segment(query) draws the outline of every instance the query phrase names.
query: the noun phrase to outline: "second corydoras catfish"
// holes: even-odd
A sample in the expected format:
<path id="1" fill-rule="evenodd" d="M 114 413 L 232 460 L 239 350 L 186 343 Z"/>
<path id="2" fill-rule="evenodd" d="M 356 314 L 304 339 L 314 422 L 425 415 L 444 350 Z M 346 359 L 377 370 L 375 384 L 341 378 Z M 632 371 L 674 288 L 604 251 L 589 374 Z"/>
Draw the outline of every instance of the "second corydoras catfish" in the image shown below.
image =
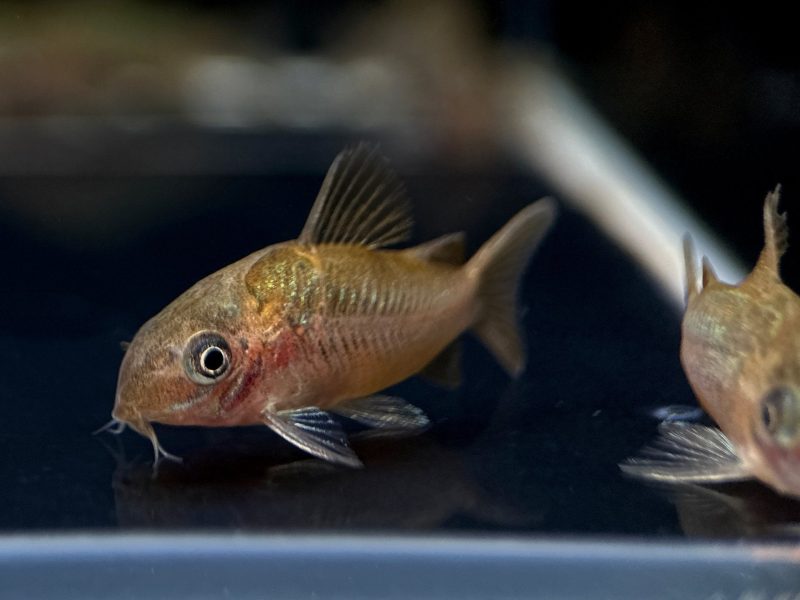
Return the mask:
<path id="1" fill-rule="evenodd" d="M 410 207 L 399 180 L 373 148 L 363 144 L 342 152 L 332 164 L 299 238 L 263 249 L 201 280 L 143 326 L 129 345 L 120 370 L 112 422 L 105 428 L 120 431 L 127 425 L 151 440 L 156 456 L 174 458 L 159 445 L 152 423 L 209 426 L 264 425 L 312 455 L 352 467 L 360 464 L 339 424 L 328 413 L 334 412 L 371 427 L 399 430 L 423 429 L 429 423 L 422 411 L 400 398 L 373 394 L 420 371 L 446 384 L 457 384 L 459 376 L 456 337 L 471 328 L 513 377 L 524 369 L 524 350 L 517 328 L 517 285 L 528 259 L 552 223 L 556 210 L 548 198 L 524 208 L 463 265 L 464 235 L 455 233 L 404 251 L 383 249 L 408 239 L 412 224 Z"/>
<path id="2" fill-rule="evenodd" d="M 682 328 L 681 360 L 688 379 L 702 406 L 721 428 L 675 423 L 661 424 L 661 436 L 654 447 L 646 449 L 642 457 L 629 460 L 622 468 L 632 475 L 669 482 L 721 482 L 756 478 L 783 494 L 800 498 L 800 298 L 782 282 L 779 272 L 779 261 L 787 246 L 786 216 L 778 213 L 779 188 L 766 197 L 763 212 L 765 243 L 756 267 L 740 285 L 734 286 L 718 281 L 708 261 L 703 261 L 702 284 L 699 280 L 691 239 L 686 238 L 687 305 Z"/>

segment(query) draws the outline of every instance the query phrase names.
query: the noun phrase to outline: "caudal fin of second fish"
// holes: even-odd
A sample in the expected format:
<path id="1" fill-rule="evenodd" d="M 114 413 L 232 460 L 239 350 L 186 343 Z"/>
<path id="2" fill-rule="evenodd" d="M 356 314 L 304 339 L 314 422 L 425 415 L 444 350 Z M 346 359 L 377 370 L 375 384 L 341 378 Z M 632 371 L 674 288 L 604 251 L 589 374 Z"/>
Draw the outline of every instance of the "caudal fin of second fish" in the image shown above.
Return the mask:
<path id="1" fill-rule="evenodd" d="M 480 312 L 472 329 L 510 375 L 515 378 L 523 371 L 525 364 L 525 349 L 519 330 L 517 301 L 519 282 L 528 261 L 555 219 L 556 207 L 552 199 L 544 198 L 528 206 L 516 215 L 478 250 L 466 265 L 469 274 L 478 279 L 478 298 L 480 305 Z"/>

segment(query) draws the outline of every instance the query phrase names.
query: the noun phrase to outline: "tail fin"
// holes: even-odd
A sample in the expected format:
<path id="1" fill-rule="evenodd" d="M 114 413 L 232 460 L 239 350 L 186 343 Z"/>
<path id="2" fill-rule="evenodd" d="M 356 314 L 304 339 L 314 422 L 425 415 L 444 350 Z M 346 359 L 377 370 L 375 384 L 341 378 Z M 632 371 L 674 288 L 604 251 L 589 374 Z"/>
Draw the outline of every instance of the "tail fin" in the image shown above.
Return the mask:
<path id="1" fill-rule="evenodd" d="M 466 266 L 470 275 L 478 279 L 478 295 L 481 311 L 472 329 L 511 376 L 516 377 L 523 371 L 525 363 L 525 351 L 520 337 L 517 319 L 517 290 L 522 273 L 530 257 L 554 221 L 557 207 L 551 198 L 544 198 L 530 205 L 521 211 L 479 249 Z"/>

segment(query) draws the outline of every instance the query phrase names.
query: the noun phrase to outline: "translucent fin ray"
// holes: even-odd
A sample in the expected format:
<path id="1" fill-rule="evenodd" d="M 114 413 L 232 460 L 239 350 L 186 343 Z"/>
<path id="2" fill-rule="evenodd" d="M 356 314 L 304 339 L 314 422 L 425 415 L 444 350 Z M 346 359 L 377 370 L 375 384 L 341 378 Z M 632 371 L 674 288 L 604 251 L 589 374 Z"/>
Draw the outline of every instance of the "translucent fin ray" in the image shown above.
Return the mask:
<path id="1" fill-rule="evenodd" d="M 675 483 L 684 482 L 707 483 L 745 480 L 752 478 L 752 474 L 738 456 L 732 443 L 719 429 L 695 424 L 664 422 L 659 427 L 659 436 L 651 446 L 645 447 L 637 457 L 631 458 L 619 465 L 623 472 L 635 477 L 658 481 Z"/>
<path id="2" fill-rule="evenodd" d="M 346 149 L 337 156 L 327 174 L 298 241 L 307 244 L 352 244 L 375 248 L 382 247 L 405 241 L 410 237 L 413 224 L 410 205 L 401 181 L 372 145 L 361 143 L 354 147 Z"/>
<path id="3" fill-rule="evenodd" d="M 525 364 L 525 352 L 518 326 L 517 296 L 519 283 L 525 266 L 554 221 L 556 213 L 555 203 L 549 198 L 544 198 L 530 205 L 521 211 L 481 247 L 468 263 L 467 268 L 470 275 L 478 279 L 479 285 L 478 294 L 482 312 L 473 326 L 473 331 L 489 349 L 508 373 L 514 377 L 520 376 Z"/>
<path id="4" fill-rule="evenodd" d="M 422 410 L 400 398 L 388 396 L 379 395 L 362 398 L 344 403 L 335 408 L 335 412 L 370 427 L 382 429 L 410 431 L 415 430 L 421 430 L 427 428 L 430 424 L 429 420 Z"/>
<path id="5" fill-rule="evenodd" d="M 312 455 L 330 462 L 351 467 L 362 467 L 361 462 L 348 444 L 347 438 L 338 423 L 331 418 L 329 414 L 313 407 L 288 412 L 274 413 L 266 411 L 262 414 L 266 425 L 291 443 Z"/>

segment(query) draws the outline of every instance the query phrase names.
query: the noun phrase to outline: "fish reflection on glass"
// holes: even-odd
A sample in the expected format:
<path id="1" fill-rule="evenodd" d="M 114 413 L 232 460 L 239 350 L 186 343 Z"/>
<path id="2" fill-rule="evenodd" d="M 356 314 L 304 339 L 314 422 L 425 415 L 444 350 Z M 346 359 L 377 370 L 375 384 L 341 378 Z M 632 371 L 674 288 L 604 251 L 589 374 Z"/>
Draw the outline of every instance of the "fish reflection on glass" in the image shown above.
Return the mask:
<path id="1" fill-rule="evenodd" d="M 676 507 L 681 528 L 686 536 L 693 537 L 716 538 L 767 537 L 797 538 L 800 534 L 800 505 L 794 499 L 779 495 L 766 487 L 752 482 L 739 482 L 713 488 L 704 487 L 694 484 L 681 484 L 668 491 L 667 495 Z"/>
<path id="2" fill-rule="evenodd" d="M 354 440 L 368 468 L 361 470 L 341 470 L 328 463 L 312 459 L 266 468 L 263 453 L 247 445 L 215 451 L 209 449 L 191 457 L 188 466 L 165 464 L 155 478 L 147 465 L 119 463 L 112 482 L 119 526 L 129 528 L 243 528 L 249 530 L 270 529 L 367 529 L 424 530 L 446 526 L 451 519 L 465 518 L 498 528 L 531 526 L 542 518 L 537 509 L 505 501 L 477 482 L 470 469 L 470 462 L 457 451 L 423 435 L 412 444 L 399 443 L 391 439 Z"/>
<path id="3" fill-rule="evenodd" d="M 419 372 L 445 385 L 458 385 L 459 375 L 457 336 L 469 329 L 479 337 L 511 376 L 520 375 L 526 358 L 517 328 L 516 288 L 528 260 L 554 219 L 555 206 L 545 198 L 523 209 L 464 264 L 464 234 L 451 234 L 403 251 L 384 248 L 408 239 L 413 221 L 402 184 L 373 147 L 363 144 L 341 152 L 327 174 L 299 239 L 267 247 L 201 280 L 148 322 L 136 334 L 122 361 L 111 422 L 104 429 L 119 432 L 127 425 L 151 441 L 156 457 L 175 458 L 159 445 L 152 423 L 207 426 L 265 425 L 296 446 L 317 457 L 347 466 L 361 466 L 339 424 L 328 413 L 336 413 L 370 427 L 398 430 L 422 430 L 429 424 L 422 411 L 401 399 L 375 393 Z"/>
<path id="4" fill-rule="evenodd" d="M 702 406 L 719 425 L 719 429 L 696 424 L 664 423 L 660 426 L 661 435 L 653 446 L 644 450 L 641 457 L 630 459 L 621 466 L 626 473 L 650 479 L 672 482 L 714 483 L 756 478 L 782 494 L 800 498 L 800 298 L 781 281 L 778 262 L 786 249 L 788 236 L 785 214 L 778 214 L 779 191 L 777 187 L 765 200 L 763 212 L 765 243 L 755 268 L 739 286 L 728 285 L 717 279 L 708 261 L 704 259 L 701 280 L 695 272 L 696 264 L 691 240 L 687 237 L 684 245 L 687 274 L 687 306 L 682 326 L 681 361 L 690 384 Z"/>

